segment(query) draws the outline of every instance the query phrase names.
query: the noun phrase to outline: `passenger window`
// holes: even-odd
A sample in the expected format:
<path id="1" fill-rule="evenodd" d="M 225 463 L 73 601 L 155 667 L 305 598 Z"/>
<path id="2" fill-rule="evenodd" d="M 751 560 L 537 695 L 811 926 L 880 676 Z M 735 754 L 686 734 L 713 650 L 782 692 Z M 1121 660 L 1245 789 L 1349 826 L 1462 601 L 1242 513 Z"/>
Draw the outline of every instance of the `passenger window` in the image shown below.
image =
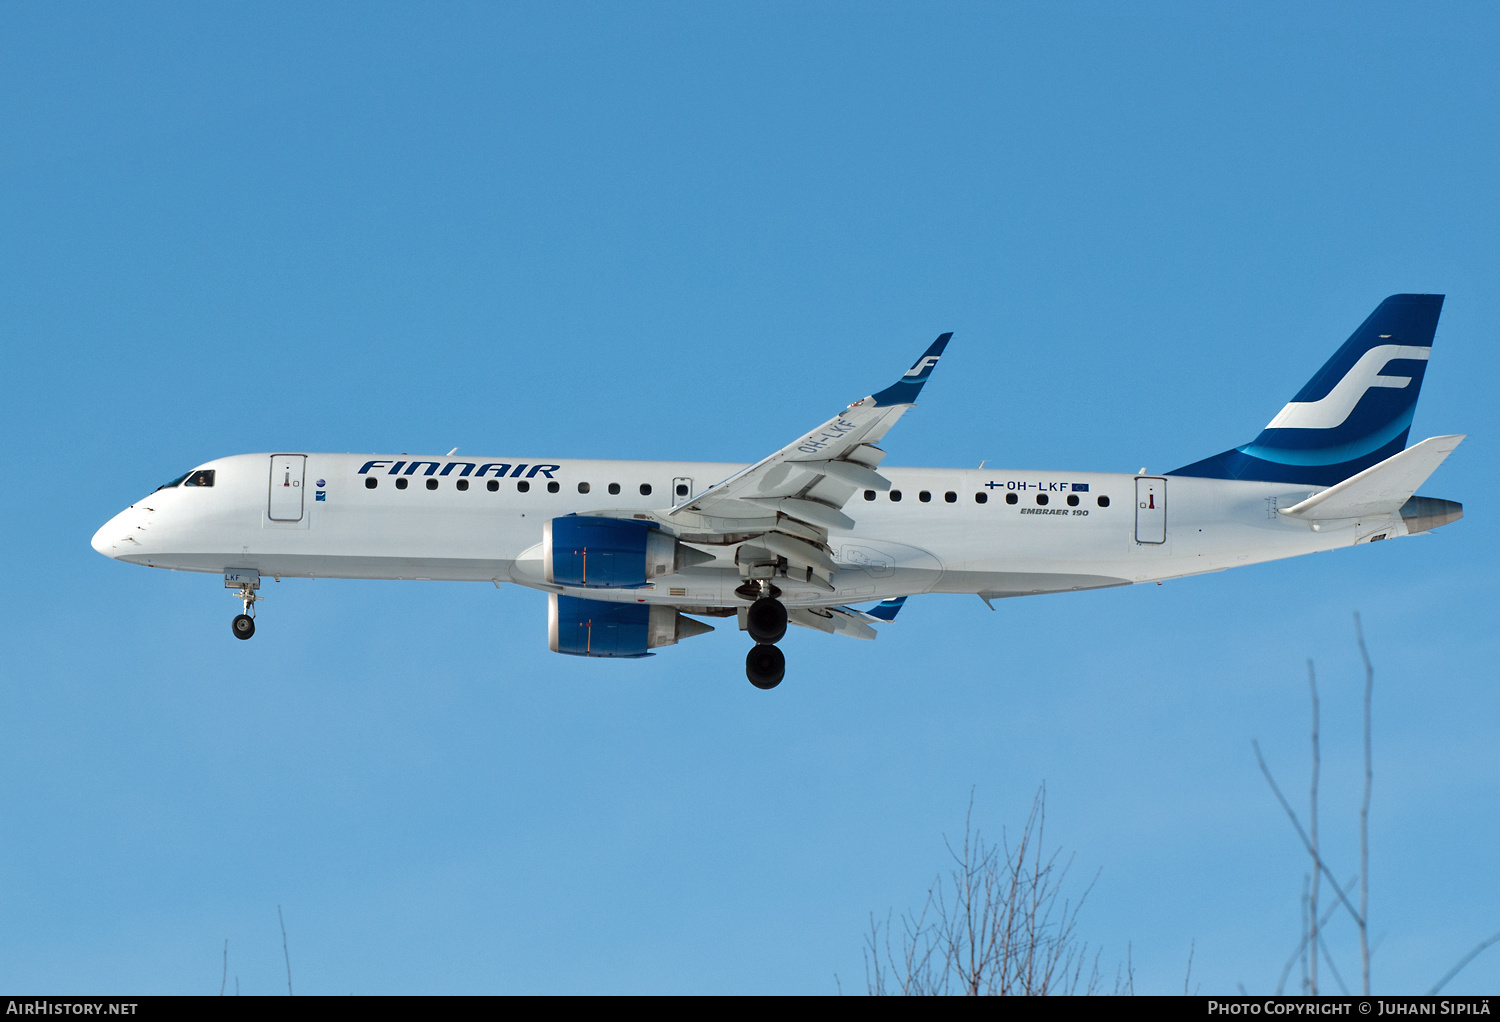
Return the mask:
<path id="1" fill-rule="evenodd" d="M 215 470 L 198 470 L 188 475 L 182 485 L 191 487 L 194 486 L 213 487 L 215 478 Z"/>
<path id="2" fill-rule="evenodd" d="M 1005 497 L 1006 503 L 1009 505 L 1014 505 L 1018 503 L 1018 495 L 1013 492 L 1008 492 Z"/>
<path id="3" fill-rule="evenodd" d="M 867 501 L 874 501 L 876 498 L 876 491 L 872 490 L 864 490 L 864 499 Z"/>
<path id="4" fill-rule="evenodd" d="M 608 486 L 608 491 L 610 495 L 617 495 L 622 491 L 619 483 L 610 483 Z"/>
<path id="5" fill-rule="evenodd" d="M 1110 498 L 1106 495 L 1100 495 L 1097 499 L 1098 506 L 1102 508 L 1106 508 L 1110 506 Z"/>
<path id="6" fill-rule="evenodd" d="M 689 494 L 689 489 L 687 484 L 683 483 L 679 483 L 676 487 L 676 495 L 679 497 L 687 497 Z"/>
<path id="7" fill-rule="evenodd" d="M 365 488 L 373 489 L 378 486 L 378 480 L 373 477 L 366 477 L 365 482 Z"/>
<path id="8" fill-rule="evenodd" d="M 586 494 L 590 492 L 590 484 L 587 482 L 579 482 L 577 485 L 577 489 L 580 494 Z"/>
<path id="9" fill-rule="evenodd" d="M 902 491 L 892 489 L 889 494 L 889 499 L 893 502 L 900 502 L 902 498 Z"/>
<path id="10" fill-rule="evenodd" d="M 430 490 L 436 490 L 438 487 L 438 480 L 434 478 L 430 478 L 426 480 L 426 487 Z"/>
<path id="11" fill-rule="evenodd" d="M 1079 497 L 1075 494 L 1070 494 L 1066 500 L 1067 504 L 1071 507 L 1076 507 L 1079 503 Z"/>
<path id="12" fill-rule="evenodd" d="M 405 490 L 408 486 L 409 480 L 405 477 L 398 477 L 395 484 L 397 489 Z"/>
<path id="13" fill-rule="evenodd" d="M 1049 499 L 1047 494 L 1043 493 L 1038 493 L 1036 499 L 1036 503 L 1040 506 L 1044 506 L 1048 504 Z"/>
<path id="14" fill-rule="evenodd" d="M 461 478 L 456 481 L 456 489 L 460 491 L 466 491 L 469 487 L 469 480 Z"/>
<path id="15" fill-rule="evenodd" d="M 957 494 L 953 491 L 947 491 L 944 496 L 945 503 L 956 503 L 957 499 Z"/>
<path id="16" fill-rule="evenodd" d="M 557 493 L 560 489 L 559 483 L 555 481 L 549 481 L 547 485 L 547 489 L 549 493 Z"/>
<path id="17" fill-rule="evenodd" d="M 931 492 L 924 490 L 919 492 L 919 500 L 924 503 L 931 501 Z"/>
<path id="18" fill-rule="evenodd" d="M 648 483 L 642 483 L 639 488 L 641 495 L 648 496 L 652 494 L 652 486 Z"/>
<path id="19" fill-rule="evenodd" d="M 982 491 L 980 491 L 975 493 L 975 502 L 979 504 L 983 504 L 987 502 L 988 494 Z"/>

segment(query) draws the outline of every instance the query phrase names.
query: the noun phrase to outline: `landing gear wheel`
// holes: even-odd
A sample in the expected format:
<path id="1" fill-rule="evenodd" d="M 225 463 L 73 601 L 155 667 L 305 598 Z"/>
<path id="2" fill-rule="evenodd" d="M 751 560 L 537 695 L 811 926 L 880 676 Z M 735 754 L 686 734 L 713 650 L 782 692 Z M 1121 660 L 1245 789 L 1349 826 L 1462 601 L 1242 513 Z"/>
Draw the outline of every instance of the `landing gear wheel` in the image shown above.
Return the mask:
<path id="1" fill-rule="evenodd" d="M 747 631 L 758 644 L 773 644 L 779 641 L 786 633 L 788 621 L 787 609 L 778 599 L 764 598 L 755 601 L 748 610 L 747 619 Z"/>
<path id="2" fill-rule="evenodd" d="M 244 640 L 251 638 L 255 631 L 255 624 L 253 618 L 246 614 L 239 614 L 233 619 L 232 630 L 235 637 Z"/>
<path id="3" fill-rule="evenodd" d="M 756 687 L 763 690 L 775 688 L 783 680 L 785 671 L 785 656 L 777 646 L 770 644 L 757 644 L 748 653 L 746 659 L 746 672 L 748 680 Z"/>

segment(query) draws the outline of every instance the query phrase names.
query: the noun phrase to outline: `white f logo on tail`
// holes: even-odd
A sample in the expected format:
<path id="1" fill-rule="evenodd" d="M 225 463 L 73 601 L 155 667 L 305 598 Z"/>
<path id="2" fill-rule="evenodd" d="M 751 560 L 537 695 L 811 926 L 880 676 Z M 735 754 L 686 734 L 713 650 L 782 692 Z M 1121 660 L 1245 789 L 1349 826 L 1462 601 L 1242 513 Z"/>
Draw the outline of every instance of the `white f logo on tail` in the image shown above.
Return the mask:
<path id="1" fill-rule="evenodd" d="M 936 365 L 940 356 L 936 355 L 925 355 L 909 370 L 903 375 L 906 377 L 913 377 L 918 376 L 931 367 Z"/>
<path id="2" fill-rule="evenodd" d="M 1326 396 L 1314 402 L 1289 402 L 1265 428 L 1331 429 L 1342 425 L 1368 390 L 1373 387 L 1404 388 L 1411 382 L 1411 377 L 1378 375 L 1387 363 L 1395 359 L 1428 360 L 1431 347 L 1386 344 L 1376 346 L 1365 352 Z"/>

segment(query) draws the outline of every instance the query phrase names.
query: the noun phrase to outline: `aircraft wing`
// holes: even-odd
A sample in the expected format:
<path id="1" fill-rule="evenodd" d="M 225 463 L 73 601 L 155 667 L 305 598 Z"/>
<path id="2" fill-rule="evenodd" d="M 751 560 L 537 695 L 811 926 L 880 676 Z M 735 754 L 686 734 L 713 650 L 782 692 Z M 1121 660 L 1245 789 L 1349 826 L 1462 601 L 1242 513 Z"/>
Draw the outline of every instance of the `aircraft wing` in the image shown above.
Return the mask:
<path id="1" fill-rule="evenodd" d="M 775 453 L 671 508 L 664 519 L 695 522 L 719 520 L 750 521 L 772 518 L 778 522 L 788 519 L 808 528 L 796 531 L 821 542 L 829 529 L 851 529 L 855 521 L 842 510 L 854 493 L 862 489 L 889 490 L 892 484 L 875 470 L 885 453 L 875 446 L 906 410 L 912 406 L 952 335 L 944 332 L 894 385 L 848 406 L 844 411 Z M 832 571 L 832 560 L 811 565 L 821 573 Z M 766 537 L 774 545 L 797 540 Z"/>

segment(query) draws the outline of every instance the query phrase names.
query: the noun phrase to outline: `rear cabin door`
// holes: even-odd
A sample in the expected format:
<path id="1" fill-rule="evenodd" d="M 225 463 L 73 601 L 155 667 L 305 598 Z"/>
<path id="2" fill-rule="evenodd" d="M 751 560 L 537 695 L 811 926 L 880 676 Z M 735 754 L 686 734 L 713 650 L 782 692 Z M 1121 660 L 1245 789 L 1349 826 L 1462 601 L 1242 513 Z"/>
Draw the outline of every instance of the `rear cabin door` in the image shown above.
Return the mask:
<path id="1" fill-rule="evenodd" d="M 1166 526 L 1166 479 L 1158 477 L 1136 477 L 1136 542 L 1146 544 L 1161 544 L 1165 542 Z"/>
<path id="2" fill-rule="evenodd" d="M 304 492 L 306 455 L 277 454 L 271 457 L 268 507 L 268 518 L 273 521 L 292 522 L 300 521 L 304 513 Z"/>

